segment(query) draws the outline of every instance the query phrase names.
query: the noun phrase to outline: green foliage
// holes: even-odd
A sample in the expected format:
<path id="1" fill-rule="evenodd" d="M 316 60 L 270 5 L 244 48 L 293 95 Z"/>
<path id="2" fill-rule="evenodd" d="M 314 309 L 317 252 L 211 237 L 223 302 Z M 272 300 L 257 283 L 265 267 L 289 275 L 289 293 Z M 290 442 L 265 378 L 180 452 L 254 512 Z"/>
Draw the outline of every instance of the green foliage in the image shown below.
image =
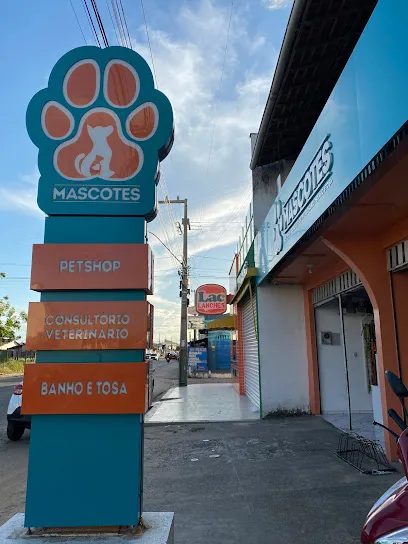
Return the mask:
<path id="1" fill-rule="evenodd" d="M 23 323 L 27 322 L 27 316 L 26 312 L 19 312 L 10 304 L 9 297 L 5 296 L 0 299 L 0 341 L 13 340 L 18 340 L 20 337 L 18 333 Z"/>
<path id="2" fill-rule="evenodd" d="M 0 361 L 0 376 L 11 375 L 18 375 L 24 373 L 24 365 L 25 363 L 23 359 L 15 360 L 11 359 L 1 363 Z M 28 362 L 25 364 L 29 364 Z"/>

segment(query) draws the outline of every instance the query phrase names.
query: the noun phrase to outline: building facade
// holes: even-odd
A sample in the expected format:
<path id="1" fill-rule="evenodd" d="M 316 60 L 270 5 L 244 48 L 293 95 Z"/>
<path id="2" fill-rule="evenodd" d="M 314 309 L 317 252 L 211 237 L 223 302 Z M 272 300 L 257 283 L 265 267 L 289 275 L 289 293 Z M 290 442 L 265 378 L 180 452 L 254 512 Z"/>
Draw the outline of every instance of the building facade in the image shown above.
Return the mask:
<path id="1" fill-rule="evenodd" d="M 405 89 L 408 77 L 408 42 L 405 37 L 408 20 L 408 4 L 403 0 L 363 0 L 357 3 L 350 0 L 338 4 L 316 0 L 295 0 L 259 132 L 252 137 L 253 204 L 252 211 L 254 227 L 247 254 L 235 258 L 231 276 L 238 317 L 238 343 L 242 342 L 241 361 L 237 363 L 237 389 L 245 395 L 245 307 L 248 291 L 256 317 L 253 321 L 256 330 L 259 383 L 258 407 L 261 416 L 280 410 L 298 410 L 321 414 L 337 426 L 372 437 L 372 418 L 394 429 L 394 424 L 388 415 L 388 408 L 401 409 L 385 381 L 384 371 L 390 369 L 408 382 L 408 338 L 404 331 L 408 320 L 408 188 L 406 180 L 408 163 L 408 102 Z M 395 457 L 395 446 L 388 433 L 374 436 L 384 441 L 389 457 Z"/>

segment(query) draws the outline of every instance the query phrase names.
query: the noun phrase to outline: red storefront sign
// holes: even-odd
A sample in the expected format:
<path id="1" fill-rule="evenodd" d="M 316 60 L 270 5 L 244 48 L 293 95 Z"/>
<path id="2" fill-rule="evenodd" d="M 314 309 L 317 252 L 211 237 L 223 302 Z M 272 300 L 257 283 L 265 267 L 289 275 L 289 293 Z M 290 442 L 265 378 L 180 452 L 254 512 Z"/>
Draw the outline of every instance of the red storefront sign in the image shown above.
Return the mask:
<path id="1" fill-rule="evenodd" d="M 196 290 L 195 301 L 197 313 L 204 315 L 220 315 L 225 313 L 227 309 L 227 294 L 226 290 L 223 286 L 215 284 L 206 284 L 201 286 Z"/>

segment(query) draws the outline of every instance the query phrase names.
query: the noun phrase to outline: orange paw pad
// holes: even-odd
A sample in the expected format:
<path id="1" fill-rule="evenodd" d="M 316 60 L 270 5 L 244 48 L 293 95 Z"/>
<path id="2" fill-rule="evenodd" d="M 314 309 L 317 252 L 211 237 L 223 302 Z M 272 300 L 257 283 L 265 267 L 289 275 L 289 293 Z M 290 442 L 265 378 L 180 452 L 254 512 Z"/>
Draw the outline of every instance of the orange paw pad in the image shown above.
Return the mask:
<path id="1" fill-rule="evenodd" d="M 87 58 L 86 60 L 80 61 L 72 66 L 65 76 L 63 85 L 64 95 L 68 103 L 75 107 L 84 107 L 88 106 L 94 102 L 99 92 L 100 78 L 99 68 L 95 61 Z"/>
<path id="2" fill-rule="evenodd" d="M 131 113 L 128 118 L 126 124 L 127 131 L 136 139 L 141 140 L 145 140 L 151 137 L 156 132 L 159 117 L 157 107 L 151 103 L 147 103 L 142 105 Z"/>
<path id="3" fill-rule="evenodd" d="M 130 65 L 122 61 L 114 60 L 109 62 L 105 70 L 104 81 L 104 88 L 105 98 L 111 106 L 120 108 L 127 107 L 134 103 L 139 93 L 139 89 L 140 85 L 139 78 L 136 72 Z"/>
<path id="4" fill-rule="evenodd" d="M 67 137 L 72 131 L 74 124 L 73 118 L 70 112 L 65 108 L 56 102 L 48 102 L 44 107 L 42 113 L 42 120 L 41 120 L 43 129 L 49 138 L 54 139 L 61 139 Z"/>

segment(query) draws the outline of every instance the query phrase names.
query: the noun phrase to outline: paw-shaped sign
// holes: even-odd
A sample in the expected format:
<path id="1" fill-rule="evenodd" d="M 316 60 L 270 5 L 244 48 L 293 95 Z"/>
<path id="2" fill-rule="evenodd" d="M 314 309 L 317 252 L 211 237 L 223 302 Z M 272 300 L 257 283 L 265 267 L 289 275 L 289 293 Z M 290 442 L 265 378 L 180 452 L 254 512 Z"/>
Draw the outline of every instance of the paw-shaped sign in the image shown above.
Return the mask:
<path id="1" fill-rule="evenodd" d="M 109 47 L 105 49 L 87 46 L 70 51 L 57 62 L 50 75 L 48 87 L 38 92 L 30 102 L 27 112 L 27 127 L 30 137 L 39 150 L 38 164 L 41 176 L 39 182 L 38 205 L 48 215 L 118 215 L 154 217 L 158 176 L 158 163 L 169 154 L 173 140 L 173 117 L 171 105 L 164 94 L 155 89 L 151 71 L 142 57 L 133 51 L 122 47 Z"/>

